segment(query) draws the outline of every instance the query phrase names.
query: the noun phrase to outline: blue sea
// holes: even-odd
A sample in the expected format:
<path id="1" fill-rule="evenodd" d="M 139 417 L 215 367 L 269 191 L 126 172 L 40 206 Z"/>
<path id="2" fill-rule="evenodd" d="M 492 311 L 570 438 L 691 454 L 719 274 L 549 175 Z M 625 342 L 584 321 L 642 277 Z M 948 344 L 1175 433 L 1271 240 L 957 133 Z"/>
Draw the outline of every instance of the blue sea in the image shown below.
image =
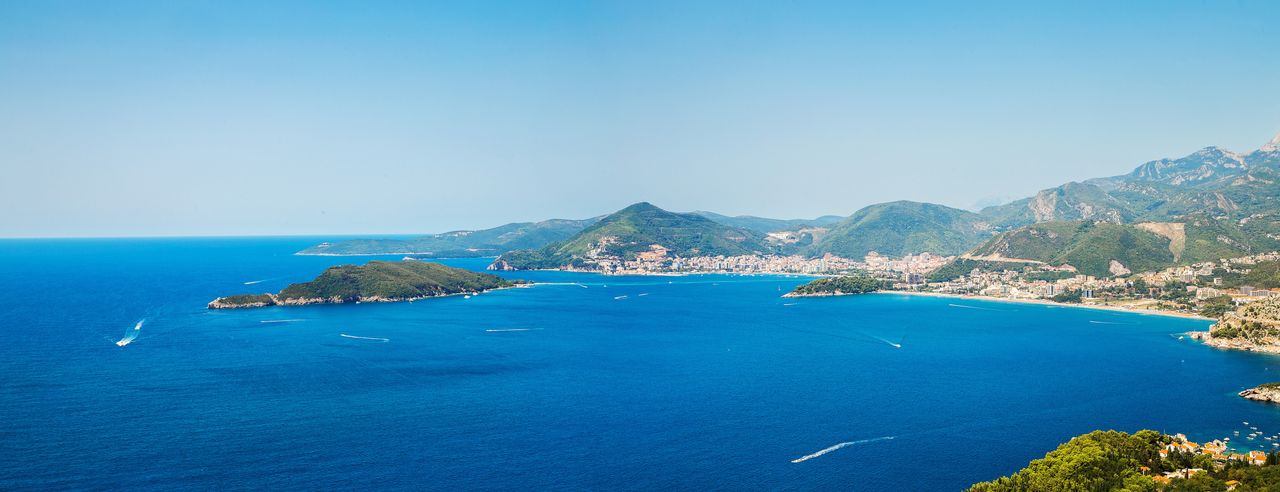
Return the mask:
<path id="1" fill-rule="evenodd" d="M 1184 431 L 1194 440 L 1228 436 L 1246 421 L 1267 433 L 1280 432 L 1280 408 L 1242 400 L 1234 392 L 1280 378 L 1276 357 L 1211 349 L 1176 334 L 1208 327 L 1205 321 L 1045 306 L 885 294 L 794 300 L 779 297 L 805 278 L 777 276 L 608 277 L 583 273 L 513 272 L 505 276 L 543 282 L 534 287 L 413 302 L 210 311 L 204 305 L 219 295 L 271 291 L 312 278 L 327 266 L 375 259 L 295 256 L 294 252 L 328 238 L 0 240 L 0 489 L 271 490 L 396 489 L 411 490 L 768 489 L 955 490 L 1014 471 L 1071 437 L 1096 429 Z M 445 263 L 481 271 L 488 259 L 460 259 Z M 124 348 L 115 343 L 133 333 L 138 337 Z"/>

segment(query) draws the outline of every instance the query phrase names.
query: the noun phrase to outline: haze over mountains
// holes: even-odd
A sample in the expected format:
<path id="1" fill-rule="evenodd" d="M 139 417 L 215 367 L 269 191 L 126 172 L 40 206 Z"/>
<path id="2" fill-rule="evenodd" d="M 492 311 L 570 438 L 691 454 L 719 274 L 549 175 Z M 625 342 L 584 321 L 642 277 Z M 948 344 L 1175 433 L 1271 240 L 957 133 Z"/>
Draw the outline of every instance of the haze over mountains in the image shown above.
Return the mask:
<path id="1" fill-rule="evenodd" d="M 732 217 L 705 211 L 676 214 L 642 202 L 605 217 L 511 224 L 480 231 L 459 231 L 409 240 L 363 240 L 328 243 L 304 250 L 300 254 L 417 254 L 431 256 L 503 256 L 514 268 L 570 266 L 574 260 L 592 252 L 626 256 L 652 252 L 651 245 L 659 245 L 667 255 L 799 254 L 815 258 L 827 254 L 857 259 L 872 251 L 891 256 L 925 252 L 947 255 L 989 256 L 1071 265 L 1095 275 L 1114 274 L 1112 259 L 1123 266 L 1119 270 L 1145 269 L 1280 249 L 1280 140 L 1280 135 L 1257 150 L 1242 154 L 1211 146 L 1178 159 L 1161 159 L 1144 163 L 1126 174 L 1063 184 L 1006 204 L 986 208 L 977 213 L 929 203 L 901 201 L 870 205 L 843 219 L 833 216 L 788 220 L 746 216 Z"/>

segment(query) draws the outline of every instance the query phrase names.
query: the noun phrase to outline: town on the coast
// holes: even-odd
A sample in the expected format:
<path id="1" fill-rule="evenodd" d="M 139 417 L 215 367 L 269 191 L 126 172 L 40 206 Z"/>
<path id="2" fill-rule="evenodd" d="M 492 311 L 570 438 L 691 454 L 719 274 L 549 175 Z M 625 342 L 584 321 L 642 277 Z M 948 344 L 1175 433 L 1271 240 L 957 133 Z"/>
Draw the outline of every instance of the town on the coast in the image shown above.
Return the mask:
<path id="1" fill-rule="evenodd" d="M 1016 301 L 1056 302 L 1091 306 L 1217 317 L 1227 310 L 1252 301 L 1280 296 L 1280 291 L 1247 284 L 1247 277 L 1258 268 L 1271 269 L 1280 264 L 1280 251 L 1169 267 L 1161 270 L 1103 277 L 1081 273 L 1070 264 L 1053 265 L 1035 261 L 966 255 L 944 256 L 928 253 L 910 254 L 895 258 L 872 252 L 857 261 L 830 254 L 814 259 L 797 255 L 758 255 L 670 257 L 665 249 L 655 245 L 651 251 L 638 254 L 634 259 L 600 258 L 582 266 L 582 270 L 618 275 L 707 274 L 782 274 L 819 276 L 868 275 L 882 281 L 887 291 L 980 297 Z"/>

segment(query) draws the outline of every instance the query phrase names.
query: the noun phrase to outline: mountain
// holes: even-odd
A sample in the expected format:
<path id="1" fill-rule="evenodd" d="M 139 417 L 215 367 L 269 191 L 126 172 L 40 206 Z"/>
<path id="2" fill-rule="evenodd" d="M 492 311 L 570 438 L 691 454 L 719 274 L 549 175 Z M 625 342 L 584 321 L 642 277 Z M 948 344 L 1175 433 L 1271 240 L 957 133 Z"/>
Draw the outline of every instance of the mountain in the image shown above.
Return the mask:
<path id="1" fill-rule="evenodd" d="M 388 262 L 384 261 L 373 261 L 363 265 L 342 265 L 330 267 L 310 282 L 291 284 L 277 294 L 252 294 L 221 297 L 208 304 L 211 309 L 217 309 L 279 305 L 298 305 L 361 302 L 389 302 L 464 293 L 476 293 L 498 288 L 513 286 L 517 283 L 496 276 L 447 266 L 437 263 L 413 261 Z"/>
<path id="2" fill-rule="evenodd" d="M 643 201 L 627 207 L 603 218 L 571 238 L 536 249 L 513 251 L 500 256 L 491 268 L 500 269 L 525 269 L 569 267 L 592 269 L 603 269 L 625 260 L 632 260 L 641 257 L 657 260 L 679 257 L 753 254 L 769 252 L 771 248 L 765 241 L 764 233 L 723 225 L 700 215 L 669 212 Z"/>
<path id="3" fill-rule="evenodd" d="M 998 227 L 1014 227 L 1041 222 L 1068 220 L 1087 220 L 1120 223 L 1179 220 L 1187 214 L 1204 213 L 1238 219 L 1258 214 L 1273 214 L 1280 210 L 1280 134 L 1270 142 L 1250 153 L 1239 153 L 1215 147 L 1207 147 L 1184 157 L 1154 160 L 1140 165 L 1127 174 L 1072 183 L 1041 191 L 1032 197 L 984 209 L 980 212 Z"/>
<path id="4" fill-rule="evenodd" d="M 732 227 L 751 230 L 762 233 L 766 233 L 790 230 L 806 227 L 823 227 L 832 225 L 844 219 L 843 217 L 832 215 L 823 216 L 813 219 L 777 219 L 749 216 L 727 216 L 707 211 L 695 211 L 690 213 L 702 216 L 718 223 Z"/>
<path id="5" fill-rule="evenodd" d="M 1004 205 L 989 207 L 982 209 L 981 214 L 993 223 L 1003 226 L 1019 226 L 1041 222 L 1069 220 L 1089 220 L 1119 223 L 1131 220 L 1135 215 L 1126 202 L 1110 195 L 1100 187 L 1093 184 L 1072 182 L 1061 186 L 1040 191 L 1035 196 L 1015 201 Z"/>
<path id="6" fill-rule="evenodd" d="M 1011 229 L 975 249 L 970 255 L 1020 258 L 1057 264 L 1067 263 L 1088 274 L 1111 275 L 1111 259 L 1133 272 L 1280 249 L 1280 135 L 1267 144 L 1255 151 L 1243 154 L 1210 146 L 1181 158 L 1155 160 L 1142 164 L 1127 174 L 1072 183 L 1042 191 L 1032 197 L 981 210 L 982 215 L 1000 228 Z"/>
<path id="7" fill-rule="evenodd" d="M 946 255 L 958 254 L 981 243 L 991 235 L 990 227 L 979 214 L 935 204 L 904 201 L 898 201 L 872 205 L 859 210 L 849 217 L 834 225 L 819 239 L 805 250 L 809 256 L 819 256 L 828 253 L 847 258 L 859 259 L 872 251 L 889 256 L 900 256 L 911 253 L 927 252 Z"/>
<path id="8" fill-rule="evenodd" d="M 466 257 L 495 256 L 510 250 L 536 248 L 571 237 L 597 221 L 599 217 L 582 220 L 554 219 L 538 222 L 512 223 L 489 229 L 474 231 L 455 231 L 405 240 L 385 239 L 359 239 L 320 244 L 300 251 L 298 255 L 353 255 L 410 254 L 437 257 Z"/>
<path id="9" fill-rule="evenodd" d="M 1069 264 L 1082 274 L 1104 277 L 1135 271 L 1160 270 L 1175 263 L 1175 257 L 1170 247 L 1171 239 L 1155 232 L 1133 225 L 1085 221 L 1060 221 L 1035 224 L 1000 234 L 970 252 L 967 257 L 995 260 L 1007 259 L 1035 261 L 1055 265 Z"/>
<path id="10" fill-rule="evenodd" d="M 1118 177 L 1123 182 L 1147 181 L 1191 188 L 1203 188 L 1219 186 L 1225 182 L 1247 173 L 1250 166 L 1243 155 L 1237 153 L 1211 146 L 1179 159 L 1162 159 L 1144 163 L 1126 175 Z"/>

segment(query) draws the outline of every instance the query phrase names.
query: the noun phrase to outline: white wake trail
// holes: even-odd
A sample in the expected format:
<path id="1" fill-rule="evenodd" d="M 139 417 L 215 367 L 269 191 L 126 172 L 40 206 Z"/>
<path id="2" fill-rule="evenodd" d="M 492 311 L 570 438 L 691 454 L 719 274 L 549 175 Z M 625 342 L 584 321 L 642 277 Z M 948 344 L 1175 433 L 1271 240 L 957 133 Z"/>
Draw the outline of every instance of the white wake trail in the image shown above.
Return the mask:
<path id="1" fill-rule="evenodd" d="M 483 331 L 488 332 L 495 333 L 502 332 L 513 332 L 530 331 L 535 329 L 529 328 L 510 328 L 506 329 L 487 329 Z"/>
<path id="2" fill-rule="evenodd" d="M 354 339 L 367 340 L 383 342 L 389 342 L 388 338 L 358 336 L 350 335 L 344 333 L 339 335 L 346 338 Z"/>
<path id="3" fill-rule="evenodd" d="M 895 438 L 895 436 L 884 436 L 875 438 L 853 441 L 839 443 L 811 454 L 800 457 L 791 461 L 793 463 L 798 463 L 822 456 L 826 454 L 849 446 L 887 440 L 891 440 Z"/>
<path id="4" fill-rule="evenodd" d="M 117 342 L 115 342 L 117 346 L 124 347 L 136 340 L 140 334 L 140 331 L 145 319 L 143 319 L 138 321 L 132 329 L 127 330 L 125 336 Z"/>
<path id="5" fill-rule="evenodd" d="M 896 343 L 880 337 L 871 335 L 867 335 L 870 337 L 885 343 L 896 348 L 902 348 L 902 345 L 900 343 Z"/>

